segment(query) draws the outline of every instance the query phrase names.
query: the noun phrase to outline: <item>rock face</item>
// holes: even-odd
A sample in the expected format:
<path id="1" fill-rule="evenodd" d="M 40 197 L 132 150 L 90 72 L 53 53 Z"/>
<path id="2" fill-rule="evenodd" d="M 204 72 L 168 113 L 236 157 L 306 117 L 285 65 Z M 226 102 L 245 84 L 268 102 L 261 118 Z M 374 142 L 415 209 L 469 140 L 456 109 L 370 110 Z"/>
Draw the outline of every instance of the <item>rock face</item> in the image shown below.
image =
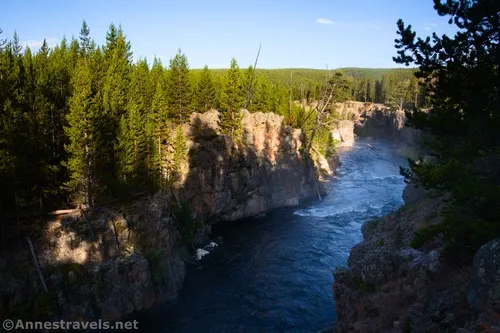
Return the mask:
<path id="1" fill-rule="evenodd" d="M 365 137 L 378 137 L 390 139 L 397 141 L 399 143 L 412 147 L 420 145 L 421 135 L 421 131 L 407 127 L 405 125 L 406 116 L 403 110 L 392 110 L 386 106 L 376 105 L 374 107 L 360 113 L 358 120 L 355 126 L 355 132 L 358 136 Z"/>
<path id="2" fill-rule="evenodd" d="M 136 203 L 137 211 L 127 219 L 108 210 L 98 209 L 87 212 L 85 218 L 77 213 L 51 221 L 43 234 L 32 239 L 49 292 L 44 292 L 33 263 L 30 251 L 27 245 L 15 251 L 11 251 L 9 256 L 0 258 L 0 294 L 2 301 L 0 305 L 0 316 L 6 318 L 41 319 L 88 320 L 100 318 L 104 320 L 119 320 L 132 313 L 150 308 L 156 304 L 172 303 L 176 301 L 186 273 L 185 265 L 180 256 L 181 250 L 180 235 L 174 223 L 166 213 L 166 203 L 170 199 L 160 195 L 155 195 L 147 200 Z"/>
<path id="3" fill-rule="evenodd" d="M 445 200 L 441 197 L 424 197 L 411 204 L 407 204 L 398 211 L 390 214 L 382 219 L 366 222 L 362 227 L 363 241 L 351 250 L 347 268 L 337 270 L 334 274 L 335 280 L 333 289 L 337 310 L 338 323 L 335 332 L 449 332 L 500 332 L 500 238 L 485 245 L 477 252 L 471 269 L 450 265 L 440 259 L 443 243 L 439 240 L 427 245 L 421 250 L 414 249 L 410 245 L 416 231 L 428 225 L 432 225 L 440 222 Z"/>
<path id="4" fill-rule="evenodd" d="M 331 131 L 332 138 L 336 141 L 336 147 L 339 148 L 352 147 L 355 141 L 354 136 L 354 122 L 349 120 L 341 120 L 335 127 L 335 129 Z"/>
<path id="5" fill-rule="evenodd" d="M 347 101 L 338 105 L 338 111 L 342 118 L 353 119 L 354 123 L 354 134 L 360 137 L 372 137 L 390 139 L 409 148 L 415 149 L 420 147 L 422 136 L 420 131 L 405 126 L 406 117 L 404 111 L 400 110 L 392 110 L 383 104 Z"/>
<path id="6" fill-rule="evenodd" d="M 422 251 L 416 250 L 410 247 L 414 232 L 425 225 L 437 223 L 440 217 L 442 205 L 441 200 L 425 198 L 415 204 L 406 206 L 382 219 L 365 223 L 362 228 L 363 241 L 352 249 L 348 262 L 348 268 L 335 271 L 335 282 L 333 287 L 337 310 L 338 321 L 337 332 L 439 332 L 448 327 L 447 314 L 457 316 L 462 310 L 454 301 L 465 297 L 463 293 L 455 292 L 451 284 L 450 290 L 444 290 L 435 279 L 440 274 L 450 268 L 439 261 L 439 248 L 435 246 Z M 457 275 L 457 280 L 463 281 L 467 278 Z"/>
<path id="7" fill-rule="evenodd" d="M 467 297 L 469 303 L 472 309 L 480 312 L 486 309 L 500 313 L 500 239 L 495 239 L 486 244 L 478 250 L 474 258 L 472 270 L 472 277 L 469 285 Z"/>
<path id="8" fill-rule="evenodd" d="M 322 191 L 317 180 L 317 170 L 327 174 L 331 174 L 328 163 L 318 156 L 315 162 L 304 157 L 301 150 L 303 139 L 301 131 L 285 125 L 283 117 L 272 113 L 251 113 L 242 109 L 243 123 L 243 132 L 240 142 L 235 142 L 230 136 L 218 135 L 218 112 L 214 110 L 203 114 L 193 114 L 188 132 L 190 140 L 189 167 L 185 171 L 184 196 L 200 215 L 205 216 L 210 220 L 231 221 L 264 213 L 274 208 L 298 205 L 301 200 L 317 195 L 318 188 Z"/>

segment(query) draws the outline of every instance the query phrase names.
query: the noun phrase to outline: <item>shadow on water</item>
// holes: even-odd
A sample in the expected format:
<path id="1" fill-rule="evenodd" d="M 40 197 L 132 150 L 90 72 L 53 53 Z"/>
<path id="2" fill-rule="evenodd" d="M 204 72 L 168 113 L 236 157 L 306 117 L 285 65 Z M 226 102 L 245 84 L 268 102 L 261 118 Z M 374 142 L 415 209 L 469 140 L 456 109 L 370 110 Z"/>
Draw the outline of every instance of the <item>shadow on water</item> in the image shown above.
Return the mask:
<path id="1" fill-rule="evenodd" d="M 333 278 L 332 273 L 336 267 L 345 265 L 350 249 L 361 240 L 360 228 L 364 221 L 384 215 L 398 208 L 402 203 L 403 178 L 399 174 L 399 166 L 407 163 L 387 141 L 358 140 L 354 148 L 340 153 L 341 163 L 337 175 L 328 185 L 330 193 L 324 200 L 293 209 L 278 209 L 259 219 L 250 219 L 216 226 L 213 230 L 213 237 L 222 237 L 223 241 L 216 251 L 202 260 L 202 268 L 191 267 L 178 303 L 174 308 L 158 310 L 141 320 L 141 332 L 316 332 L 332 325 L 336 320 L 332 289 Z"/>

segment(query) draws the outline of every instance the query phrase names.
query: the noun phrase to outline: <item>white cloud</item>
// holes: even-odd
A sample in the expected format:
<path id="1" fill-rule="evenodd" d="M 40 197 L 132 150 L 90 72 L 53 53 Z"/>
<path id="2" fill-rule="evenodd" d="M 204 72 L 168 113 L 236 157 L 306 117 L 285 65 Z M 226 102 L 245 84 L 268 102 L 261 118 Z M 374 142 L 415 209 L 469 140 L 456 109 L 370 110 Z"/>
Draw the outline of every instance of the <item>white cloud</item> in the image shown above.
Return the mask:
<path id="1" fill-rule="evenodd" d="M 40 48 L 43 44 L 43 40 L 27 40 L 25 41 L 20 41 L 20 45 L 24 47 L 24 48 L 28 47 L 32 50 L 36 50 Z M 46 38 L 47 45 L 50 49 L 51 48 L 55 47 L 58 43 L 58 39 L 56 38 Z"/>
<path id="2" fill-rule="evenodd" d="M 427 21 L 423 23 L 424 29 L 424 30 L 429 31 L 434 29 L 438 27 L 438 24 L 434 22 L 429 22 Z"/>
<path id="3" fill-rule="evenodd" d="M 325 18 L 318 18 L 316 21 L 316 23 L 321 24 L 327 25 L 331 25 L 335 23 L 335 22 L 329 19 Z"/>

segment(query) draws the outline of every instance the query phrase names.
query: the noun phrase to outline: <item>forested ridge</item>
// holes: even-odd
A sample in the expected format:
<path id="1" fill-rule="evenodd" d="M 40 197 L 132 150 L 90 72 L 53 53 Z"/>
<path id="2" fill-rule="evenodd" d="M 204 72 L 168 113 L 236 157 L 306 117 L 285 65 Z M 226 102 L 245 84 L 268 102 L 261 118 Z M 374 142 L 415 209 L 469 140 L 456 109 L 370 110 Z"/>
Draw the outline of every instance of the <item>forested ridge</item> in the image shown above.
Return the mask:
<path id="1" fill-rule="evenodd" d="M 364 69 L 349 68 L 333 71 L 304 69 L 254 70 L 251 66 L 241 70 L 234 58 L 229 69 L 211 70 L 206 67 L 200 70 L 190 70 L 187 57 L 180 50 L 166 65 L 156 58 L 149 64 L 145 59 L 133 60 L 130 43 L 121 28 L 111 24 L 107 32 L 105 45 L 98 46 L 92 38 L 88 24 L 84 21 L 78 38 L 64 39 L 55 47 L 49 48 L 46 42 L 35 52 L 21 46 L 19 36 L 15 33 L 11 40 L 2 39 L 0 51 L 0 188 L 0 216 L 10 216 L 84 204 L 90 206 L 127 193 L 156 189 L 174 184 L 181 160 L 186 158 L 186 142 L 180 126 L 189 121 L 190 114 L 216 108 L 221 112 L 222 133 L 237 135 L 239 124 L 239 109 L 245 106 L 251 111 L 273 112 L 283 115 L 287 124 L 304 129 L 307 135 L 314 127 L 304 108 L 290 101 L 297 100 L 315 101 L 321 98 L 322 88 L 334 71 L 343 83 L 341 92 L 335 101 L 354 100 L 400 105 L 404 103 L 425 105 L 425 92 L 413 76 L 414 70 Z M 323 140 L 324 152 L 332 144 L 326 128 L 316 128 L 316 141 Z"/>

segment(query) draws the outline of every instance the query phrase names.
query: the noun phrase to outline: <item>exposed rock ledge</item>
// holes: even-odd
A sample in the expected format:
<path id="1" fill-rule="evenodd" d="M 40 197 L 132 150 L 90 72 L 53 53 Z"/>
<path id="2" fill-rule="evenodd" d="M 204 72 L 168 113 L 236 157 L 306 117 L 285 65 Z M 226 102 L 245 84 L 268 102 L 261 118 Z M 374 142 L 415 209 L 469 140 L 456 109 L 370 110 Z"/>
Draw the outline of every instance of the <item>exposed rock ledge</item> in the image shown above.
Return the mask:
<path id="1" fill-rule="evenodd" d="M 336 303 L 338 323 L 335 332 L 479 332 L 500 332 L 500 238 L 485 245 L 477 252 L 472 267 L 460 269 L 445 263 L 439 258 L 442 245 L 440 241 L 428 245 L 422 250 L 416 250 L 410 247 L 414 232 L 426 225 L 440 222 L 444 199 L 425 197 L 381 219 L 365 223 L 362 228 L 363 241 L 352 249 L 348 262 L 348 268 L 337 270 L 334 274 L 335 279 L 333 290 Z"/>

